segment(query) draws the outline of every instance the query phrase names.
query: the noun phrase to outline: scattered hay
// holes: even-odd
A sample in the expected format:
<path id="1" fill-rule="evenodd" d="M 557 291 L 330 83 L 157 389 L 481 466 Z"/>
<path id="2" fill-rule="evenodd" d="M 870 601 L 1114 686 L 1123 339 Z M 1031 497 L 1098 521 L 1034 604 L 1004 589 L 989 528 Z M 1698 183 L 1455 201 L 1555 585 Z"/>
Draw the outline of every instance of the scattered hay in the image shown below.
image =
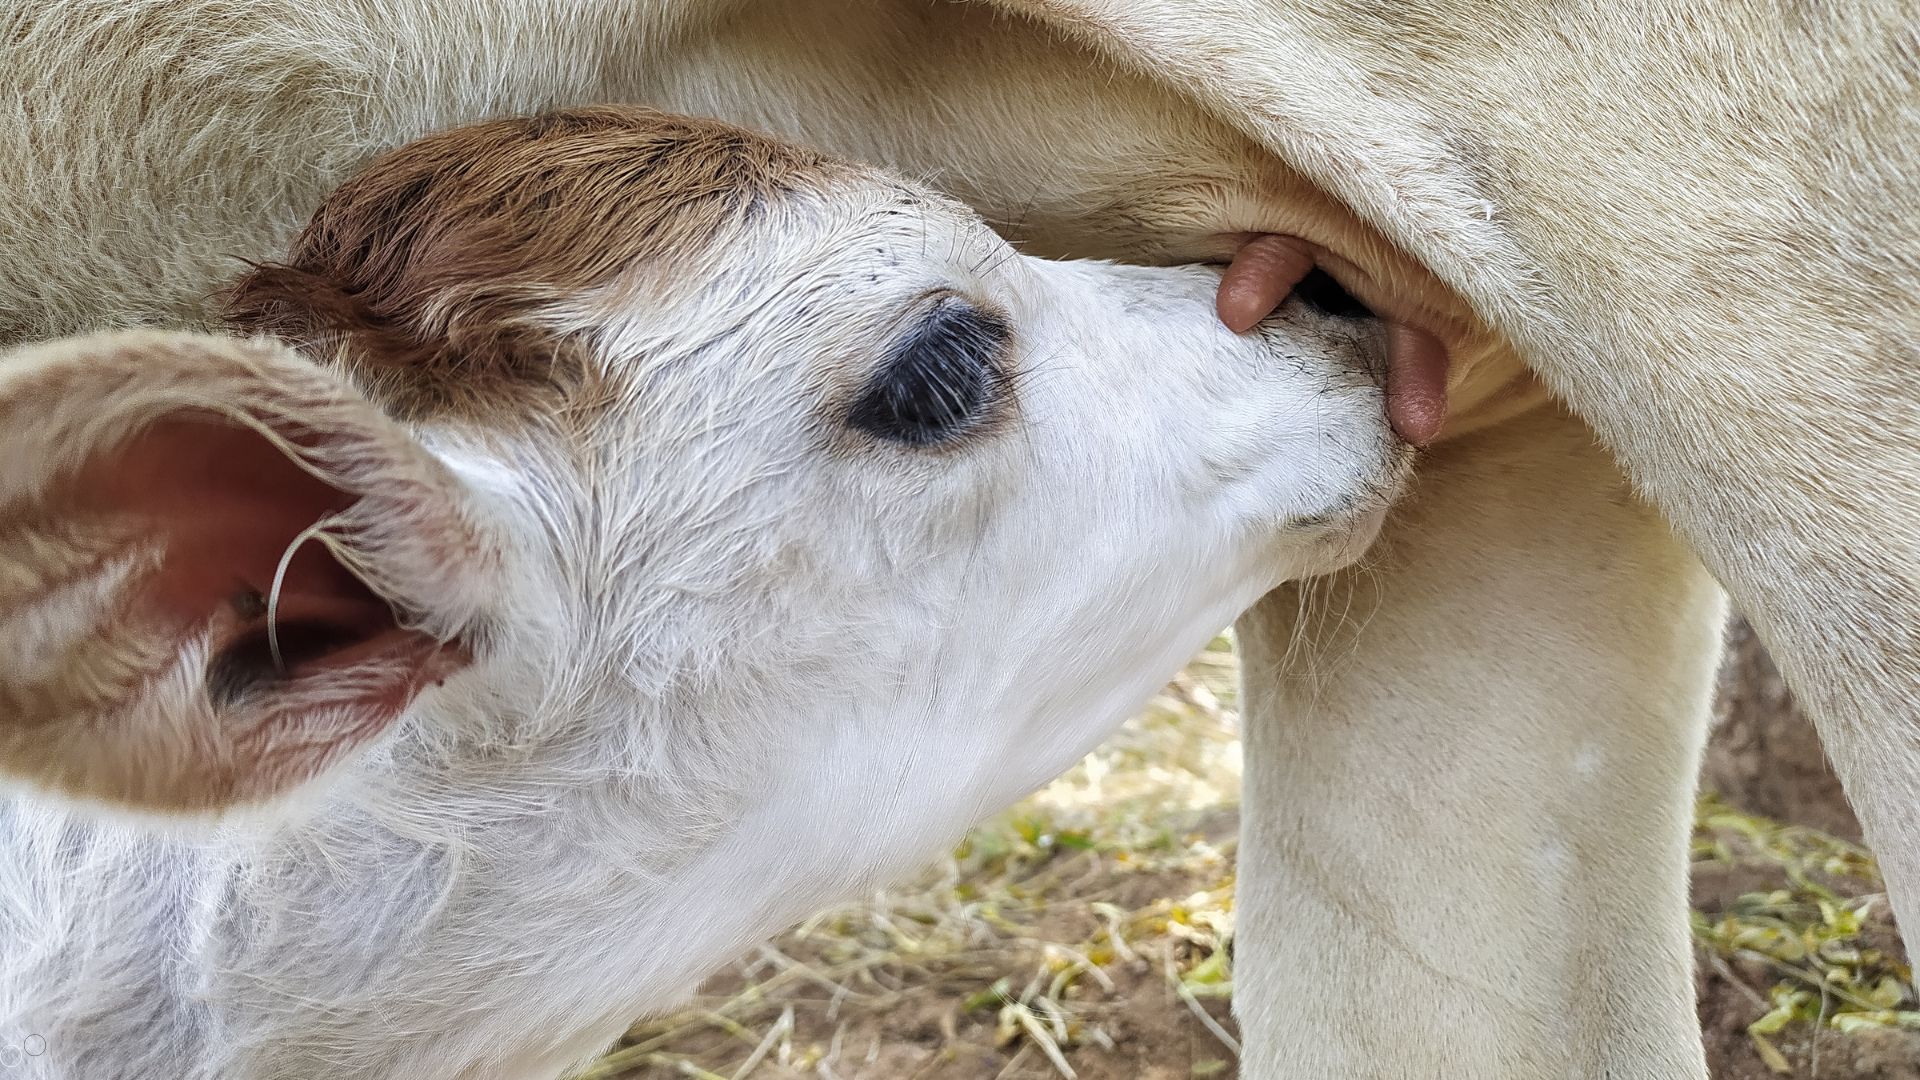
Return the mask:
<path id="1" fill-rule="evenodd" d="M 1899 942 L 1885 916 L 1888 904 L 1877 868 L 1868 850 L 1825 834 L 1744 814 L 1710 795 L 1699 800 L 1693 846 L 1696 887 L 1693 934 L 1715 974 L 1747 992 L 1761 1013 L 1745 1028 L 1759 1057 L 1776 1073 L 1794 1071 L 1774 1039 L 1789 1030 L 1805 1038 L 1809 1026 L 1850 1034 L 1876 1028 L 1920 1030 L 1920 1006 L 1914 997 L 1912 969 L 1902 960 Z"/>

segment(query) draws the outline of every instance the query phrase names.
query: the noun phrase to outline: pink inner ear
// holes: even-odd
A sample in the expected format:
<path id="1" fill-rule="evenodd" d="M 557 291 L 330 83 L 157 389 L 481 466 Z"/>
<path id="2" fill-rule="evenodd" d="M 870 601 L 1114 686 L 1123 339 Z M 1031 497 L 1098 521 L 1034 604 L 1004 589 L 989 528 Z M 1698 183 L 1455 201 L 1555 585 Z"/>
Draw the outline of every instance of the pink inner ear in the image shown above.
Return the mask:
<path id="1" fill-rule="evenodd" d="M 178 634 L 182 644 L 208 633 L 210 647 L 206 686 L 212 730 L 191 733 L 192 752 L 208 759 L 173 763 L 190 785 L 207 785 L 184 801 L 208 804 L 271 794 L 310 778 L 340 754 L 383 730 L 425 685 L 463 664 L 464 652 L 399 625 L 389 605 L 340 564 L 317 538 L 305 541 L 287 564 L 274 616 L 284 669 L 275 668 L 268 645 L 267 602 L 283 555 L 304 529 L 355 504 L 357 497 L 313 476 L 262 435 L 210 414 L 186 413 L 165 418 L 87 465 L 63 488 L 61 501 L 77 513 L 143 522 L 165 539 L 161 566 L 131 594 L 129 616 Z"/>
<path id="2" fill-rule="evenodd" d="M 265 629 L 263 606 L 283 554 L 303 529 L 352 505 L 354 497 L 313 476 L 252 430 L 214 420 L 170 418 L 154 425 L 84 471 L 71 493 L 84 503 L 98 500 L 100 511 L 147 521 L 167 539 L 164 569 L 152 578 L 143 598 L 146 612 L 186 631 L 212 626 L 216 656 L 254 627 Z M 309 541 L 293 557 L 284 578 L 277 613 L 281 626 L 317 623 L 336 630 L 343 643 L 357 649 L 385 635 L 400 633 L 387 606 L 315 541 Z"/>

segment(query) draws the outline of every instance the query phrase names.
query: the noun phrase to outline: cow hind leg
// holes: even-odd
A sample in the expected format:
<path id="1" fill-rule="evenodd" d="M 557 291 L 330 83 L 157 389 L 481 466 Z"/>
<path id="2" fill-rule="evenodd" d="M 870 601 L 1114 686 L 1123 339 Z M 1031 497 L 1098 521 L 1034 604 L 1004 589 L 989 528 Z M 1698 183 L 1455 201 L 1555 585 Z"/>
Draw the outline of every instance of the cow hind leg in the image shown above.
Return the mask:
<path id="1" fill-rule="evenodd" d="M 1246 662 L 1247 768 L 1236 986 L 1248 1080 L 1392 1078 L 1705 1077 L 1693 1000 L 1686 900 L 1690 810 L 1724 611 L 1721 591 L 1652 511 L 1639 502 L 1583 426 L 1549 406 L 1442 446 L 1427 455 L 1417 492 L 1396 513 L 1370 566 L 1274 593 L 1240 623 Z"/>

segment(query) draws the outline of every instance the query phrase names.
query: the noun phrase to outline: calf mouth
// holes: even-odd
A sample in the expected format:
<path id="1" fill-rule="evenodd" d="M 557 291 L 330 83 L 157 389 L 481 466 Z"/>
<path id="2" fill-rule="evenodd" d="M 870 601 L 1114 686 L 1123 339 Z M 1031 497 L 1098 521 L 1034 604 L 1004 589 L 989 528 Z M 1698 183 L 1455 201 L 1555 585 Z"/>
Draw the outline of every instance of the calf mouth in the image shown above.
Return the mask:
<path id="1" fill-rule="evenodd" d="M 1285 527 L 1290 535 L 1311 537 L 1316 547 L 1320 565 L 1315 574 L 1331 572 L 1360 562 L 1374 545 L 1388 519 L 1388 515 L 1410 485 L 1416 450 L 1401 440 L 1394 440 L 1384 453 L 1377 472 L 1326 510 L 1291 520 Z"/>
<path id="2" fill-rule="evenodd" d="M 1392 376 L 1389 328 L 1329 276 L 1307 283 L 1310 295 L 1296 295 L 1302 305 L 1323 317 L 1323 329 L 1346 341 L 1313 351 L 1327 369 L 1327 390 L 1331 395 L 1365 394 L 1369 405 L 1353 404 L 1356 411 L 1345 423 L 1351 429 L 1337 433 L 1338 452 L 1350 463 L 1340 468 L 1341 487 L 1322 509 L 1288 518 L 1281 526 L 1289 532 L 1316 534 L 1336 550 L 1347 552 L 1342 561 L 1357 558 L 1376 537 L 1388 512 L 1409 488 L 1421 449 L 1394 429 L 1388 389 Z M 1254 330 L 1276 359 L 1299 363 L 1300 351 L 1298 308 L 1289 316 L 1281 312 L 1262 321 Z M 1379 409 L 1369 418 L 1365 409 Z"/>

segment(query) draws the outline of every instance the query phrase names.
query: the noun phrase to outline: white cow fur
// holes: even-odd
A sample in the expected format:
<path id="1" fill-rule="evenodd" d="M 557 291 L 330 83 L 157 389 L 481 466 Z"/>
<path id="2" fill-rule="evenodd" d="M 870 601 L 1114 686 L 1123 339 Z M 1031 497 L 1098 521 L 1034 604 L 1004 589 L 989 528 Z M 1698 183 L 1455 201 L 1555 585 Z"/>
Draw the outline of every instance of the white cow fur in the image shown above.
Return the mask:
<path id="1" fill-rule="evenodd" d="M 576 440 L 554 427 L 466 417 L 416 422 L 412 435 L 453 477 L 406 500 L 446 500 L 491 550 L 424 579 L 410 524 L 391 525 L 353 559 L 435 625 L 485 627 L 471 665 L 419 699 L 395 735 L 284 814 L 256 814 L 214 829 L 105 822 L 33 794 L 0 804 L 0 1028 L 45 1039 L 26 1076 L 81 1079 L 273 1077 L 548 1078 L 604 1046 L 636 1016 L 674 1004 L 713 966 L 793 920 L 899 875 L 1084 754 L 1223 624 L 1284 578 L 1338 569 L 1366 546 L 1411 460 L 1380 407 L 1380 326 L 1293 308 L 1254 336 L 1234 336 L 1212 314 L 1217 271 L 1043 261 L 1018 255 L 958 206 L 873 178 L 794 196 L 706 251 L 677 252 L 667 286 L 647 269 L 595 296 L 559 297 L 548 319 L 588 323 L 618 399 Z M 8 414 L 9 501 L 55 480 L 30 465 L 83 458 L 115 428 L 188 403 L 325 431 L 376 421 L 377 407 L 340 384 L 333 405 L 304 406 L 331 375 L 273 347 L 145 332 L 62 341 L 0 357 L 0 406 L 66 374 L 55 415 Z M 1004 312 L 1013 332 L 1014 418 L 958 445 L 930 451 L 855 440 L 819 416 L 862 384 L 936 288 Z M 206 645 L 194 642 L 164 693 L 194 696 Z M 15 655 L 36 653 L 40 621 L 0 624 Z M 353 485 L 357 458 L 319 463 Z"/>
<path id="2" fill-rule="evenodd" d="M 446 123 L 579 100 L 634 100 L 730 117 L 932 179 L 1041 252 L 1161 260 L 1225 254 L 1242 229 L 1297 232 L 1350 258 L 1357 291 L 1410 295 L 1455 321 L 1452 437 L 1425 457 L 1419 498 L 1388 523 L 1383 557 L 1365 573 L 1275 598 L 1249 620 L 1249 775 L 1238 986 L 1249 1076 L 1704 1076 L 1687 997 L 1682 841 L 1719 599 L 1690 557 L 1638 503 L 1579 423 L 1553 410 L 1477 320 L 1484 316 L 1596 428 L 1763 629 L 1817 716 L 1910 920 L 1920 879 L 1915 819 L 1913 518 L 1894 497 L 1914 487 L 1911 225 L 1915 131 L 1912 4 L 1838 5 L 1820 15 L 1747 1 L 1669 10 L 1594 3 L 1308 4 L 1246 0 L 1000 0 L 1008 15 L 916 0 L 696 3 L 254 4 L 54 2 L 0 15 L 0 86 L 21 113 L 0 127 L 0 166 L 22 195 L 0 206 L 0 336 L 45 337 L 123 320 L 194 321 L 232 255 L 271 255 L 325 190 L 371 150 Z M 1324 193 L 1324 188 L 1435 269 L 1462 300 Z"/>

